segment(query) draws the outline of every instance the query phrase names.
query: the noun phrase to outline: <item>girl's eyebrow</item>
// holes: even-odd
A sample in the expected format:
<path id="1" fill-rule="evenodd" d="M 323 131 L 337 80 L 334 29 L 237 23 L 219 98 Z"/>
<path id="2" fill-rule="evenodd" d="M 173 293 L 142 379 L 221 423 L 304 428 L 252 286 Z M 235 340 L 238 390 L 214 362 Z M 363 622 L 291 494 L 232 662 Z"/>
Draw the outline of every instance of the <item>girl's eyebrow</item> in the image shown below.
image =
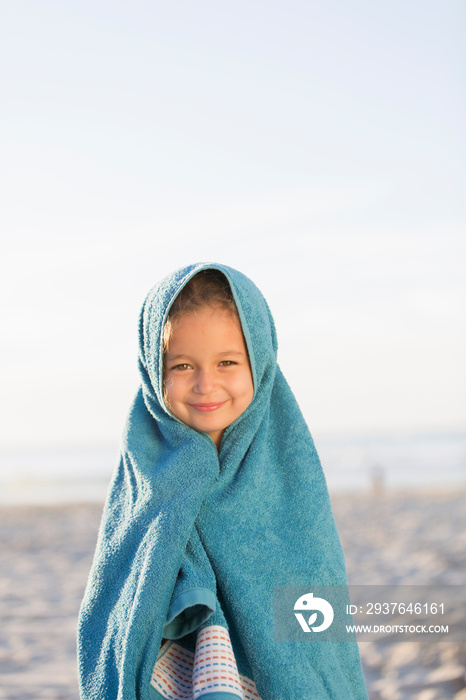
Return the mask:
<path id="1" fill-rule="evenodd" d="M 221 353 L 218 354 L 223 356 L 226 355 L 245 355 L 245 353 L 241 351 L 235 350 L 230 350 L 226 351 L 222 351 Z"/>
<path id="2" fill-rule="evenodd" d="M 169 362 L 175 361 L 181 358 L 189 359 L 189 354 L 182 354 L 172 355 L 169 353 L 167 353 L 166 358 Z M 245 356 L 245 353 L 237 350 L 229 350 L 225 351 L 219 352 L 219 356 L 235 355 L 238 356 Z"/>

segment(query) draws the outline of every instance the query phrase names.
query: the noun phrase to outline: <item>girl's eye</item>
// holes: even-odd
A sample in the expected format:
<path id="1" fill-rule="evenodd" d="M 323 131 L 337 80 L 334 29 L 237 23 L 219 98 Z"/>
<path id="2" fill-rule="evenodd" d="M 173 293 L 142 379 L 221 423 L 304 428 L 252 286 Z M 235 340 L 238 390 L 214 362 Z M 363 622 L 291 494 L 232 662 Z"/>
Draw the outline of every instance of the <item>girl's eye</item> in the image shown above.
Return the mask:
<path id="1" fill-rule="evenodd" d="M 176 370 L 180 370 L 182 371 L 186 370 L 190 368 L 190 365 L 186 363 L 182 363 L 173 367 L 172 369 Z"/>
<path id="2" fill-rule="evenodd" d="M 234 361 L 229 360 L 225 360 L 220 362 L 220 365 L 225 366 L 230 366 L 238 364 Z"/>

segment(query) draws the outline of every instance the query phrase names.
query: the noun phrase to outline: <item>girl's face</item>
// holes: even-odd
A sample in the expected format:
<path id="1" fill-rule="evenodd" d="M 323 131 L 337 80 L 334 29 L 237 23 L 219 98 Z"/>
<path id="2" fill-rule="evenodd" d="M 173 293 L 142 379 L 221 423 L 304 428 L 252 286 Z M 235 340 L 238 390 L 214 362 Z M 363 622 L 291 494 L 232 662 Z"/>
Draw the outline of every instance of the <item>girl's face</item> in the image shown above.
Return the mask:
<path id="1" fill-rule="evenodd" d="M 170 411 L 179 419 L 196 430 L 207 433 L 218 448 L 225 429 L 243 413 L 252 401 L 254 390 L 247 349 L 238 319 L 228 310 L 204 307 L 195 312 L 182 315 L 175 321 L 164 362 L 164 379 L 165 401 Z"/>

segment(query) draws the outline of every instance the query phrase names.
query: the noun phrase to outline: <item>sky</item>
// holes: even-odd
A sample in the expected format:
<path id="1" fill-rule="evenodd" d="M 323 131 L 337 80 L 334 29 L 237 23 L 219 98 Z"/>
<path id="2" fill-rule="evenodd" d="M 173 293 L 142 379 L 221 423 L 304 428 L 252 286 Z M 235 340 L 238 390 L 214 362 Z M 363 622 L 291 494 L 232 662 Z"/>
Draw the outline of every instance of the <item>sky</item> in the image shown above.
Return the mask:
<path id="1" fill-rule="evenodd" d="M 238 268 L 253 279 L 265 295 L 275 319 L 279 341 L 279 362 L 315 435 L 464 431 L 466 414 L 466 330 L 465 65 L 466 5 L 458 0 L 339 0 L 205 1 L 44 1 L 5 0 L 0 9 L 1 101 L 0 301 L 2 308 L 0 447 L 117 443 L 137 385 L 137 320 L 147 290 L 172 269 L 197 261 L 220 262 Z"/>

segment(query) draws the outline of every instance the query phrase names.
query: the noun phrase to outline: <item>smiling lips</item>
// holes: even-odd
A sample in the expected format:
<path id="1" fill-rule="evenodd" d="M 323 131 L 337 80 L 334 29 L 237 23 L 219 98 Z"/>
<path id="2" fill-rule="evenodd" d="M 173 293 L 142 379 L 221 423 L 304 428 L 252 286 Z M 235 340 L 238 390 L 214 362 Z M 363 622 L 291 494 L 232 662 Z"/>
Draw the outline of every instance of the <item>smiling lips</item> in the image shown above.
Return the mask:
<path id="1" fill-rule="evenodd" d="M 212 412 L 216 410 L 222 406 L 227 402 L 225 401 L 221 401 L 223 402 L 209 403 L 190 404 L 192 408 L 200 412 Z"/>

